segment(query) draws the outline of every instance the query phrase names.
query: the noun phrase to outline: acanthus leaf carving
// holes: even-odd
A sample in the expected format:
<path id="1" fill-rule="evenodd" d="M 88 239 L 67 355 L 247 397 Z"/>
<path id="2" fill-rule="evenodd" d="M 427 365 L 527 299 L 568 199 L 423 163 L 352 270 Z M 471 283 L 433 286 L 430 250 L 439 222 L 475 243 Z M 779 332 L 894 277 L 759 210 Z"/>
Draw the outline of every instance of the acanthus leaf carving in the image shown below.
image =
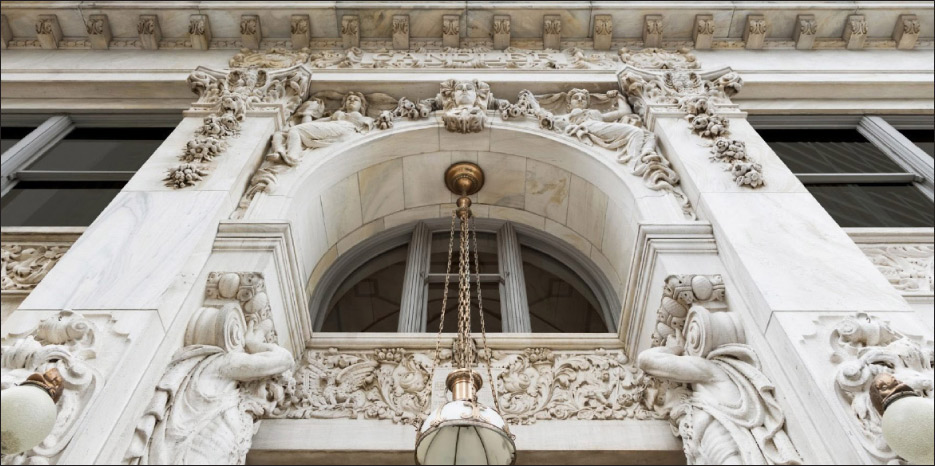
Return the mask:
<path id="1" fill-rule="evenodd" d="M 928 244 L 860 244 L 861 249 L 870 259 L 878 269 L 897 290 L 906 293 L 935 293 L 935 246 Z"/>
<path id="2" fill-rule="evenodd" d="M 23 382 L 31 374 L 37 372 L 42 373 L 53 368 L 58 370 L 64 381 L 64 391 L 57 404 L 58 415 L 52 431 L 39 445 L 28 451 L 17 455 L 2 456 L 2 464 L 53 464 L 68 446 L 76 433 L 85 410 L 104 383 L 103 376 L 91 363 L 97 356 L 99 350 L 98 333 L 100 329 L 82 314 L 70 311 L 62 311 L 57 314 L 43 320 L 34 328 L 24 333 L 8 335 L 13 344 L 2 346 L 0 358 L 2 365 L 2 376 L 0 388 L 6 389 Z"/>
<path id="3" fill-rule="evenodd" d="M 626 48 L 621 48 L 618 53 L 622 62 L 635 68 L 650 70 L 680 70 L 699 69 L 700 65 L 694 55 L 689 50 L 684 48 L 674 52 L 656 48 L 647 48 L 634 52 Z"/>
<path id="4" fill-rule="evenodd" d="M 279 345 L 271 316 L 270 304 L 262 274 L 253 272 L 211 272 L 207 280 L 204 306 L 197 311 L 189 322 L 184 339 L 184 346 L 176 352 L 155 388 L 153 397 L 136 429 L 125 459 L 132 464 L 243 464 L 254 434 L 256 420 L 269 414 L 285 395 L 281 387 L 292 379 L 291 371 L 294 365 L 292 354 Z"/>
<path id="5" fill-rule="evenodd" d="M 7 243 L 0 245 L 0 252 L 2 259 L 2 275 L 0 275 L 0 288 L 4 291 L 29 291 L 35 288 L 38 284 L 57 263 L 70 247 L 65 245 L 30 244 Z"/>

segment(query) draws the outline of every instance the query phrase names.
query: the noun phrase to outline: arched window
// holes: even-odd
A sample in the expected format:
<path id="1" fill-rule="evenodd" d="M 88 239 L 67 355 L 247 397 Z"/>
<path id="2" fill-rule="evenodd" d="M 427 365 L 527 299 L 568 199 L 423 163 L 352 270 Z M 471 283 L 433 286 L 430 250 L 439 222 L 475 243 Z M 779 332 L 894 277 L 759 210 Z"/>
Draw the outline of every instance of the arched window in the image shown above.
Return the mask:
<path id="1" fill-rule="evenodd" d="M 477 219 L 481 291 L 487 332 L 596 333 L 615 332 L 619 318 L 619 301 L 610 284 L 599 270 L 586 256 L 557 238 L 526 226 L 493 219 Z M 432 332 L 438 329 L 441 312 L 449 243 L 448 220 L 438 219 L 395 228 L 363 242 L 344 255 L 326 272 L 311 299 L 310 308 L 314 314 L 315 330 L 323 332 Z M 456 233 L 444 327 L 447 332 L 456 329 L 457 305 L 457 249 L 459 239 Z M 477 309 L 476 285 L 472 274 L 472 313 Z M 471 330 L 479 331 L 479 320 L 474 317 Z"/>

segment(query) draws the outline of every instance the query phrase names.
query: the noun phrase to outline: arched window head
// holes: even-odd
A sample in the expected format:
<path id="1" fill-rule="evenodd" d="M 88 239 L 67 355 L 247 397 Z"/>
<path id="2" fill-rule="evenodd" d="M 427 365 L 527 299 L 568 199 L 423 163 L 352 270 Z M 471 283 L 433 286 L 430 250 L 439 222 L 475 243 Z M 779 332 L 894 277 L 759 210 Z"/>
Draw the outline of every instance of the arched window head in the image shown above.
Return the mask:
<path id="1" fill-rule="evenodd" d="M 482 303 L 487 332 L 520 333 L 598 333 L 615 332 L 619 315 L 619 302 L 609 283 L 589 259 L 557 238 L 529 227 L 491 219 L 477 219 L 477 247 L 480 263 L 479 274 L 472 268 L 471 310 L 476 315 Z M 437 332 L 442 315 L 445 275 L 448 266 L 449 232 L 446 219 L 439 219 L 398 227 L 363 242 L 341 257 L 323 276 L 310 305 L 316 332 Z M 457 247 L 459 239 L 456 231 L 444 318 L 444 332 L 455 331 L 457 323 Z M 472 331 L 480 331 L 479 318 L 472 320 Z M 479 303 L 476 289 L 477 279 L 481 287 L 481 299 Z"/>

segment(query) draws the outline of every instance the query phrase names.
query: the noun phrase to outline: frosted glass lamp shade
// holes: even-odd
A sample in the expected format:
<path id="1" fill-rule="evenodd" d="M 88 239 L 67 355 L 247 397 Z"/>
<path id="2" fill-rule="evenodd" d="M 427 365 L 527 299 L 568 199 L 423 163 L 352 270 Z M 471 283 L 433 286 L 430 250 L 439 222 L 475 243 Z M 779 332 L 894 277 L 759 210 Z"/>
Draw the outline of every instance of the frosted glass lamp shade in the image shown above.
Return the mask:
<path id="1" fill-rule="evenodd" d="M 431 465 L 505 465 L 514 464 L 516 457 L 516 450 L 512 438 L 505 429 L 506 423 L 496 411 L 472 401 L 456 400 L 448 403 L 431 413 L 422 426 L 418 436 L 416 447 L 416 464 Z"/>
<path id="2" fill-rule="evenodd" d="M 2 451 L 4 455 L 21 453 L 34 447 L 43 441 L 52 430 L 55 424 L 57 412 L 55 403 L 49 393 L 44 389 L 38 386 L 26 384 L 9 388 L 0 392 L 0 420 L 2 435 Z"/>
<path id="3" fill-rule="evenodd" d="M 885 440 L 895 453 L 913 464 L 933 464 L 935 460 L 935 429 L 933 425 L 935 421 L 935 403 L 930 399 L 917 396 L 907 396 L 896 399 L 888 404 L 882 417 L 882 429 Z"/>

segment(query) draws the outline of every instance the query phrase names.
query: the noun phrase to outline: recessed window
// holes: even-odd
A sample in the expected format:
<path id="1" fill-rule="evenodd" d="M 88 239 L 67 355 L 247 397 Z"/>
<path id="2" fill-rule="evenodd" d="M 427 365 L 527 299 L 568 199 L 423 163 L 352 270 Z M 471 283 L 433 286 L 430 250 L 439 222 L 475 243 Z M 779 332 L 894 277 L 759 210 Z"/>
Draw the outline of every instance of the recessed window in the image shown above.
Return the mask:
<path id="1" fill-rule="evenodd" d="M 935 204 L 920 182 L 924 179 L 918 174 L 910 171 L 855 129 L 790 129 L 786 130 L 757 130 L 784 163 L 792 170 L 838 224 L 843 227 L 930 227 L 935 225 Z"/>
<path id="2" fill-rule="evenodd" d="M 923 130 L 900 130 L 901 133 L 930 157 L 935 158 L 935 131 L 928 129 Z"/>
<path id="3" fill-rule="evenodd" d="M 547 240 L 520 233 L 509 222 L 491 221 L 494 225 L 479 229 L 476 238 L 480 273 L 471 254 L 471 332 L 480 332 L 479 308 L 482 303 L 486 332 L 589 333 L 614 332 L 613 312 L 619 310 L 611 288 L 584 263 L 587 259 L 551 246 Z M 393 241 L 401 246 L 380 247 L 380 240 L 357 247 L 376 251 L 369 254 L 347 252 L 348 257 L 371 257 L 360 264 L 334 264 L 334 270 L 354 268 L 350 273 L 336 272 L 317 287 L 310 308 L 320 316 L 318 332 L 438 332 L 444 301 L 444 328 L 446 332 L 457 332 L 458 302 L 458 266 L 460 237 L 457 231 L 453 242 L 447 299 L 445 295 L 445 272 L 448 265 L 449 231 L 439 223 L 434 230 L 422 224 L 409 233 L 397 233 Z"/>
<path id="4" fill-rule="evenodd" d="M 0 154 L 5 152 L 14 145 L 35 129 L 34 127 L 2 127 L 0 130 Z"/>

